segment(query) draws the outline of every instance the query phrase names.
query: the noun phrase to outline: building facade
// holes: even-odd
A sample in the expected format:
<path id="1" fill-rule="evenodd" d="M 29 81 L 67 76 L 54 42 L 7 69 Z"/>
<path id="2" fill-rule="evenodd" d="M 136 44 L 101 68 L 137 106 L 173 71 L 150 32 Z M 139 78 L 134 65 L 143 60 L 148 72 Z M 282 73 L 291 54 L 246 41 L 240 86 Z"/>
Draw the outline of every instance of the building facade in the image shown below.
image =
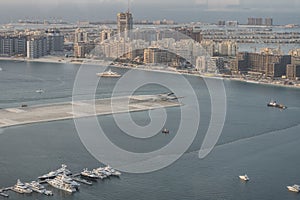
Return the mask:
<path id="1" fill-rule="evenodd" d="M 121 33 L 129 31 L 133 29 L 133 19 L 132 14 L 128 11 L 129 12 L 122 13 L 118 13 L 117 16 L 117 26 L 118 34 L 122 34 Z"/>
<path id="2" fill-rule="evenodd" d="M 39 58 L 48 55 L 48 46 L 47 37 L 45 36 L 32 36 L 27 42 L 27 58 L 33 59 L 35 58 Z"/>

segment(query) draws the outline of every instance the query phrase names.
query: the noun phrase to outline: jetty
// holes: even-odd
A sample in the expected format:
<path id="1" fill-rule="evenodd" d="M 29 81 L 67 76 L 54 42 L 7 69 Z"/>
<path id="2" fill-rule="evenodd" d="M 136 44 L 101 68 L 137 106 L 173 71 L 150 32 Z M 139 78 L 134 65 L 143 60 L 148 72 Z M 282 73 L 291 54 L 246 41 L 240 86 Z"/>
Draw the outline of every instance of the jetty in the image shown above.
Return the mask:
<path id="1" fill-rule="evenodd" d="M 174 107 L 179 106 L 182 104 L 176 100 L 176 97 L 172 97 L 162 94 L 156 95 L 142 95 L 119 97 L 108 98 L 104 99 L 88 100 L 66 102 L 42 105 L 26 106 L 22 106 L 15 108 L 8 108 L 0 109 L 0 128 L 41 122 L 46 122 L 69 119 L 75 118 L 88 117 L 102 115 L 106 115 L 129 112 L 150 110 L 154 109 L 158 109 L 166 107 Z"/>

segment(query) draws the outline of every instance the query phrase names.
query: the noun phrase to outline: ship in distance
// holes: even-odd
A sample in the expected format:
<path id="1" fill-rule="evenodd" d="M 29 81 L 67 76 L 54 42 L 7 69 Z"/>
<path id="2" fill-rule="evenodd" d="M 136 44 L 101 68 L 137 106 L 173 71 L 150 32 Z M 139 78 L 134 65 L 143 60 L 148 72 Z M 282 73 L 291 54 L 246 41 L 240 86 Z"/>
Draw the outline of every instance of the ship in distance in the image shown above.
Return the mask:
<path id="1" fill-rule="evenodd" d="M 38 179 L 43 180 L 48 179 L 52 179 L 56 177 L 57 175 L 62 174 L 71 175 L 72 173 L 67 167 L 67 165 L 63 164 L 60 166 L 62 167 L 54 171 L 51 171 L 48 173 L 38 177 Z"/>
<path id="2" fill-rule="evenodd" d="M 279 104 L 275 101 L 271 101 L 266 105 L 269 107 L 274 107 L 282 109 L 287 109 L 287 106 L 283 105 L 284 104 Z"/>
<path id="3" fill-rule="evenodd" d="M 101 73 L 97 73 L 96 75 L 101 77 L 116 78 L 121 77 L 121 75 L 115 72 L 111 71 L 111 69 L 108 69 L 110 70 Z"/>

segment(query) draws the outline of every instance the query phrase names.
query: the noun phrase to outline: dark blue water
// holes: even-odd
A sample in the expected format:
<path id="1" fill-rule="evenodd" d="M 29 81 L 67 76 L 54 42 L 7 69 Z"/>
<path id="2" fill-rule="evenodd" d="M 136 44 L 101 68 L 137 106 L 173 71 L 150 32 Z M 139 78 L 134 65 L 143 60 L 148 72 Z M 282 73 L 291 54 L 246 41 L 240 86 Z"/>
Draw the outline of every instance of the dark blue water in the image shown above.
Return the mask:
<path id="1" fill-rule="evenodd" d="M 71 195 L 51 188 L 56 196 L 46 197 L 36 194 L 22 195 L 9 192 L 11 199 L 145 199 L 149 200 L 160 199 L 269 199 L 298 199 L 298 195 L 287 191 L 286 186 L 296 183 L 300 184 L 299 158 L 300 146 L 299 126 L 300 122 L 300 89 L 266 86 L 233 81 L 225 81 L 227 100 L 227 113 L 225 125 L 221 136 L 216 146 L 210 154 L 201 161 L 198 157 L 198 153 L 209 124 L 211 104 L 209 94 L 204 81 L 198 77 L 187 76 L 187 80 L 191 83 L 198 97 L 201 117 L 198 133 L 194 141 L 184 155 L 172 165 L 161 170 L 144 174 L 123 173 L 120 178 L 113 178 L 97 182 L 92 186 L 81 185 L 80 192 Z M 41 123 L 12 127 L 1 130 L 0 139 L 0 187 L 13 185 L 19 177 L 23 182 L 35 179 L 40 175 L 59 167 L 61 163 L 66 163 L 72 171 L 78 172 L 86 167 L 91 168 L 97 167 L 100 163 L 90 155 L 79 139 L 73 120 L 64 120 L 55 122 Z M 32 105 L 68 101 L 72 100 L 72 89 L 75 76 L 79 66 L 66 64 L 24 63 L 7 62 L 1 61 L 0 66 L 4 69 L 0 73 L 0 108 L 16 107 L 22 104 Z M 122 132 L 116 125 L 112 115 L 98 117 L 99 122 L 107 134 L 108 138 L 120 147 L 135 152 L 148 152 L 162 147 L 170 142 L 174 138 L 180 119 L 180 108 L 168 108 L 166 125 L 172 133 L 168 136 L 159 134 L 147 139 L 138 139 L 130 137 Z M 117 80 L 108 79 L 101 82 L 98 87 L 96 96 L 100 98 L 109 97 Z M 137 94 L 149 94 L 167 92 L 166 88 L 151 83 L 138 89 Z M 150 122 L 148 112 L 134 112 L 131 116 L 138 125 L 146 125 Z M 136 71 L 137 77 L 156 76 L 167 79 L 172 79 L 175 75 L 160 73 Z M 287 105 L 288 109 L 283 111 L 267 107 L 266 104 L 272 98 Z M 247 183 L 240 181 L 238 175 L 248 173 L 251 180 Z M 46 92 L 40 95 L 34 91 L 41 88 Z M 113 69 L 123 74 L 126 69 Z M 188 129 L 185 134 L 190 134 Z"/>

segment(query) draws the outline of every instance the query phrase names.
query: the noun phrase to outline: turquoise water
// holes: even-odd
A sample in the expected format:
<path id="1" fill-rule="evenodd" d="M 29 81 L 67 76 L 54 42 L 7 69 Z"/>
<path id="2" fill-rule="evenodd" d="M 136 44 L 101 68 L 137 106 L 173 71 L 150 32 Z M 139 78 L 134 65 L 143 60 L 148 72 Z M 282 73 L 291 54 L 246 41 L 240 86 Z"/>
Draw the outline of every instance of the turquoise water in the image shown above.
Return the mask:
<path id="1" fill-rule="evenodd" d="M 209 124 L 211 107 L 209 94 L 204 81 L 198 77 L 187 76 L 187 79 L 193 87 L 198 98 L 201 118 L 197 135 L 187 152 L 178 160 L 170 166 L 158 171 L 142 174 L 123 173 L 120 178 L 112 178 L 97 182 L 92 186 L 81 185 L 80 192 L 71 195 L 51 188 L 54 193 L 54 197 L 46 197 L 38 194 L 22 195 L 9 192 L 11 199 L 148 199 L 193 199 L 297 199 L 298 195 L 287 191 L 286 186 L 293 184 L 300 184 L 299 160 L 300 144 L 299 126 L 300 122 L 300 89 L 267 86 L 231 81 L 224 81 L 227 98 L 227 114 L 224 128 L 216 146 L 210 154 L 203 159 L 198 159 L 198 153 Z M 40 175 L 59 167 L 61 163 L 66 163 L 72 171 L 77 172 L 86 167 L 91 168 L 97 167 L 100 163 L 90 155 L 79 139 L 73 120 L 64 120 L 55 122 L 42 123 L 6 128 L 1 131 L 0 138 L 0 187 L 13 185 L 19 177 L 24 182 L 36 179 Z M 71 100 L 72 94 L 73 81 L 79 66 L 73 65 L 37 63 L 17 63 L 0 61 L 0 64 L 3 69 L 0 73 L 0 88 L 1 94 L 0 107 L 4 108 L 18 106 L 24 103 L 30 105 L 59 102 Z M 180 121 L 180 108 L 168 108 L 166 125 L 172 132 L 167 136 L 159 133 L 151 138 L 145 139 L 133 138 L 123 133 L 116 125 L 112 115 L 98 117 L 99 122 L 110 140 L 120 147 L 129 151 L 140 152 L 148 152 L 162 147 L 169 143 L 174 137 Z M 109 97 L 116 81 L 111 79 L 100 82 L 96 96 L 100 98 Z M 167 92 L 166 88 L 151 83 L 138 89 L 137 94 L 149 94 Z M 138 125 L 147 125 L 150 121 L 148 112 L 134 112 L 131 116 Z M 175 75 L 140 71 L 136 71 L 137 77 L 159 76 L 159 78 L 172 79 Z M 283 111 L 266 107 L 267 101 L 274 99 L 287 105 L 288 109 Z M 244 183 L 238 179 L 238 175 L 248 173 L 251 181 Z M 34 91 L 41 88 L 45 90 L 44 94 L 39 94 Z M 124 73 L 126 69 L 113 69 L 120 73 Z M 188 129 L 185 134 L 190 134 Z"/>

